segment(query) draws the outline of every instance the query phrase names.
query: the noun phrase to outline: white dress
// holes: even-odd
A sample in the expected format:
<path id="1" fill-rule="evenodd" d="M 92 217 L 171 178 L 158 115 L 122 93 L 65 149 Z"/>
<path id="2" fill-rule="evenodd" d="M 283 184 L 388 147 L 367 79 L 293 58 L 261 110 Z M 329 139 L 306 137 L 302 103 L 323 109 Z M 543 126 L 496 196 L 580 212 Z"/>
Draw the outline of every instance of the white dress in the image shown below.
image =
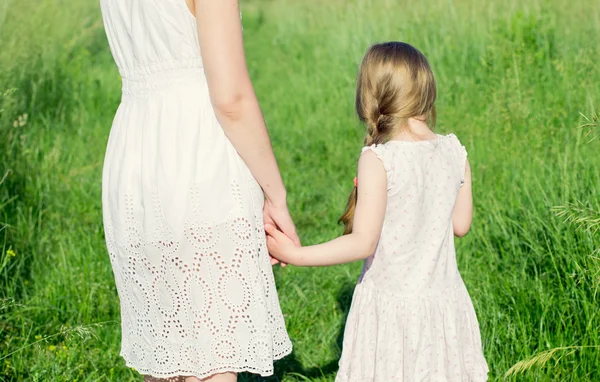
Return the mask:
<path id="1" fill-rule="evenodd" d="M 226 371 L 245 371 L 265 375 L 273 374 L 273 361 L 291 353 L 291 345 L 280 308 L 265 241 L 262 211 L 264 199 L 262 191 L 215 118 L 202 65 L 195 21 L 183 0 L 101 0 L 103 19 L 110 47 L 123 81 L 122 99 L 111 129 L 103 170 L 103 210 L 106 239 L 120 300 L 122 327 L 122 355 L 128 365 L 143 374 L 163 378 L 181 375 L 203 377 Z"/>
<path id="2" fill-rule="evenodd" d="M 418 142 L 391 141 L 383 145 L 371 146 L 364 149 L 373 151 L 383 163 L 388 179 L 388 194 L 387 207 L 381 236 L 375 254 L 367 259 L 359 283 L 356 287 L 346 325 L 337 382 L 443 382 L 486 381 L 488 368 L 483 355 L 478 323 L 472 303 L 457 268 L 453 237 L 452 212 L 458 192 L 464 179 L 466 151 L 453 134 L 430 141 Z"/>

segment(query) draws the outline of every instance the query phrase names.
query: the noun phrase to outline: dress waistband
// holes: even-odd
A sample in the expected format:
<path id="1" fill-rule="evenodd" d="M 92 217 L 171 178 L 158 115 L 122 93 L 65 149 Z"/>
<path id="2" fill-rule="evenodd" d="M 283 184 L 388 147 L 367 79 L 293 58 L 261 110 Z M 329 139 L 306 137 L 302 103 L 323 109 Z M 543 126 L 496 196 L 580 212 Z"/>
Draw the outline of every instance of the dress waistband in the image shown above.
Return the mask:
<path id="1" fill-rule="evenodd" d="M 380 289 L 372 279 L 364 279 L 357 284 L 357 288 L 365 289 L 370 293 L 374 292 L 379 295 L 382 295 L 399 300 L 405 301 L 410 300 L 420 300 L 422 301 L 440 299 L 449 299 L 458 292 L 465 292 L 466 288 L 461 278 L 441 287 L 432 290 L 428 290 L 425 288 L 420 288 L 417 290 L 407 290 L 409 291 L 396 290 Z"/>
<path id="2" fill-rule="evenodd" d="M 192 79 L 204 76 L 202 62 L 200 58 L 163 62 L 146 65 L 138 66 L 132 69 L 120 69 L 122 80 L 122 91 L 123 95 L 140 96 L 149 95 L 157 91 L 176 83 L 188 81 Z"/>

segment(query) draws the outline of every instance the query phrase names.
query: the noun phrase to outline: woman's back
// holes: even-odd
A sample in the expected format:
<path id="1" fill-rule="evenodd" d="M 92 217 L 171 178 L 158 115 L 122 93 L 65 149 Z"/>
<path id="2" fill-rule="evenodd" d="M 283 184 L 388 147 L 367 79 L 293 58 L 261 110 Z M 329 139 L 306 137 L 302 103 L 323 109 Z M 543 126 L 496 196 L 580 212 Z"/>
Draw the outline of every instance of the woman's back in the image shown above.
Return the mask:
<path id="1" fill-rule="evenodd" d="M 200 54 L 196 24 L 195 19 L 188 9 L 184 0 L 100 0 L 105 28 L 111 50 L 122 77 L 126 80 L 141 80 L 145 75 L 157 72 L 192 66 L 201 67 Z"/>
<path id="2" fill-rule="evenodd" d="M 366 263 L 364 281 L 371 283 L 379 290 L 405 297 L 438 295 L 458 286 L 460 278 L 456 264 L 453 236 L 452 215 L 455 201 L 465 174 L 466 152 L 454 134 L 439 136 L 434 140 L 410 142 L 392 140 L 385 144 L 366 148 L 374 151 L 383 162 L 388 178 L 388 195 L 386 212 L 380 240 L 376 252 Z"/>

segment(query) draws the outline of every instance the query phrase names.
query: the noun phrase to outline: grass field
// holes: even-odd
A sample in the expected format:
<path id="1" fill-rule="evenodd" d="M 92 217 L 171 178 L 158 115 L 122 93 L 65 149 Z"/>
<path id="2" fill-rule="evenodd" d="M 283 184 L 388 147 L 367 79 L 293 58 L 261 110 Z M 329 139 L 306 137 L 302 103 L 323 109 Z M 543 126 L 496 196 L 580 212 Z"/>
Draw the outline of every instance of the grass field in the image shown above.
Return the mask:
<path id="1" fill-rule="evenodd" d="M 439 82 L 438 132 L 455 132 L 467 147 L 473 173 L 476 215 L 470 235 L 457 241 L 459 264 L 479 316 L 486 357 L 490 366 L 490 380 L 500 380 L 512 365 L 533 355 L 559 347 L 584 347 L 556 352 L 551 361 L 506 379 L 517 381 L 600 381 L 600 254 L 594 251 L 600 247 L 600 142 L 590 140 L 600 127 L 577 128 L 600 109 L 600 8 L 595 0 L 425 0 L 414 2 L 399 0 L 252 0 L 242 1 L 248 62 L 288 189 L 290 206 L 305 244 L 331 239 L 342 231 L 335 223 L 350 190 L 362 136 L 353 113 L 354 80 L 358 62 L 370 43 L 392 39 L 407 41 L 421 49 L 430 60 Z M 120 99 L 120 80 L 107 45 L 96 0 L 4 0 L 0 10 L 0 381 L 129 381 L 142 379 L 119 358 L 119 303 L 103 238 L 100 197 L 101 166 L 111 121 Z M 283 310 L 296 351 L 277 365 L 274 381 L 334 381 L 342 330 L 360 263 L 321 269 L 279 268 L 275 269 Z M 257 380 L 247 374 L 240 380 Z"/>

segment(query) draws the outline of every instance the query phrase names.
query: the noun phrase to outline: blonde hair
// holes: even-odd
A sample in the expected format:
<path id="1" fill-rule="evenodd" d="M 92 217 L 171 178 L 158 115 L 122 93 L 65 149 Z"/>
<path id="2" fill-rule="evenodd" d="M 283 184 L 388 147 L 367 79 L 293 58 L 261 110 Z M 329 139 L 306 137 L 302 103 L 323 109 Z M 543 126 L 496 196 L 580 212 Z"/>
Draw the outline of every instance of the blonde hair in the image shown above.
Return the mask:
<path id="1" fill-rule="evenodd" d="M 357 114 L 360 120 L 366 127 L 365 146 L 385 143 L 397 129 L 409 129 L 407 119 L 425 117 L 431 129 L 435 125 L 436 113 L 435 109 L 436 89 L 435 78 L 428 62 L 424 55 L 411 45 L 401 42 L 388 42 L 371 46 L 363 58 L 358 74 L 355 105 Z M 357 187 L 355 186 L 349 197 L 346 210 L 339 220 L 345 227 L 344 234 L 351 233 L 357 199 Z"/>

